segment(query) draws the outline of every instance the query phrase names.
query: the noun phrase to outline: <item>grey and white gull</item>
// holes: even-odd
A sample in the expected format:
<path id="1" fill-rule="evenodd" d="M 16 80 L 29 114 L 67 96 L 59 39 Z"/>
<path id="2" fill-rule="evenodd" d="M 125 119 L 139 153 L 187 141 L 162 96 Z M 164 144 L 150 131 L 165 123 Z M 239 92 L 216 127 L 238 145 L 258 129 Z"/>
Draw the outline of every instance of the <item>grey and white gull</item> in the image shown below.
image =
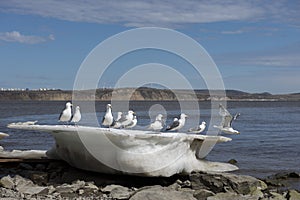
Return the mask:
<path id="1" fill-rule="evenodd" d="M 66 105 L 65 109 L 62 111 L 59 117 L 59 121 L 62 122 L 69 122 L 71 120 L 72 114 L 72 106 L 71 102 L 67 102 Z"/>
<path id="2" fill-rule="evenodd" d="M 220 130 L 222 132 L 229 134 L 240 134 L 240 132 L 239 131 L 232 128 L 232 125 L 233 121 L 237 119 L 240 115 L 240 113 L 238 113 L 234 116 L 232 116 L 226 108 L 221 104 L 220 103 L 219 108 L 220 109 L 219 113 L 222 117 L 222 121 L 220 126 L 218 126 L 214 125 L 214 128 L 216 128 Z"/>
<path id="3" fill-rule="evenodd" d="M 102 125 L 104 126 L 111 127 L 113 125 L 114 121 L 112 113 L 112 108 L 111 104 L 107 104 L 106 108 L 106 112 L 102 120 Z"/>
<path id="4" fill-rule="evenodd" d="M 75 125 L 81 120 L 81 116 L 80 107 L 78 106 L 76 106 L 74 115 L 72 117 L 71 122 L 75 123 Z"/>
<path id="5" fill-rule="evenodd" d="M 206 127 L 206 123 L 204 120 L 201 124 L 194 128 L 190 128 L 188 131 L 188 132 L 198 134 L 204 131 Z"/>
<path id="6" fill-rule="evenodd" d="M 156 117 L 154 122 L 149 125 L 148 129 L 155 131 L 160 131 L 164 126 L 163 116 L 162 114 L 158 114 Z"/>
<path id="7" fill-rule="evenodd" d="M 183 113 L 180 115 L 180 119 L 179 120 L 175 120 L 178 118 L 175 119 L 175 117 L 173 123 L 166 128 L 166 131 L 177 131 L 184 127 L 186 119 L 188 116 L 186 114 Z"/>

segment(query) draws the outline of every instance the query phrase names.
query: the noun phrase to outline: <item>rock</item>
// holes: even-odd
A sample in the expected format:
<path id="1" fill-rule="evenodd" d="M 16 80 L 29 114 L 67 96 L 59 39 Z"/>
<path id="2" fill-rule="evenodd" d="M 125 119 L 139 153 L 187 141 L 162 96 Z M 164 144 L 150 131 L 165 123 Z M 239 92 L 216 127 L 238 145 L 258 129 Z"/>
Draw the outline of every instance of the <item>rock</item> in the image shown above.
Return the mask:
<path id="1" fill-rule="evenodd" d="M 287 194 L 287 199 L 290 200 L 299 200 L 300 198 L 300 193 L 295 190 L 289 190 Z"/>
<path id="2" fill-rule="evenodd" d="M 213 196 L 216 194 L 208 190 L 204 189 L 200 189 L 200 190 L 195 191 L 193 195 L 197 200 L 205 200 L 208 198 L 206 197 Z"/>
<path id="3" fill-rule="evenodd" d="M 250 194 L 256 190 L 261 186 L 261 184 L 258 179 L 254 178 L 254 177 L 242 175 L 238 175 L 227 173 L 206 173 L 200 172 L 198 173 L 194 173 L 190 174 L 190 179 L 192 183 L 192 189 L 197 190 L 202 189 L 206 189 L 210 190 L 215 193 L 227 192 L 227 191 L 231 192 L 235 192 L 239 194 Z"/>
<path id="4" fill-rule="evenodd" d="M 269 200 L 286 200 L 286 198 L 284 198 L 284 196 L 278 193 L 274 192 L 270 192 L 271 196 L 270 195 Z"/>
<path id="5" fill-rule="evenodd" d="M 79 196 L 80 195 L 84 194 L 84 190 L 83 189 L 79 189 L 78 192 Z"/>
<path id="6" fill-rule="evenodd" d="M 277 187 L 289 185 L 290 182 L 296 181 L 300 178 L 300 174 L 296 172 L 281 172 L 274 175 L 268 177 L 264 179 L 264 180 L 268 185 Z"/>
<path id="7" fill-rule="evenodd" d="M 53 187 L 55 186 L 50 185 L 49 187 L 48 185 L 48 194 L 51 194 L 55 192 L 57 190 Z"/>
<path id="8" fill-rule="evenodd" d="M 237 164 L 237 160 L 233 159 L 231 159 L 227 162 L 234 165 Z"/>
<path id="9" fill-rule="evenodd" d="M 19 199 L 20 198 L 20 194 L 17 192 L 10 189 L 2 188 L 0 188 L 0 198 L 1 200 L 6 198 L 9 199 L 11 198 L 15 200 L 15 199 Z"/>
<path id="10" fill-rule="evenodd" d="M 111 184 L 113 185 L 109 185 L 99 190 L 104 193 L 109 193 L 114 189 L 119 187 L 123 187 L 124 186 L 117 185 Z"/>
<path id="11" fill-rule="evenodd" d="M 169 189 L 174 190 L 179 190 L 181 187 L 181 185 L 180 185 L 176 182 L 174 183 L 173 184 L 168 186 Z"/>
<path id="12" fill-rule="evenodd" d="M 259 189 L 256 190 L 251 193 L 251 197 L 252 196 L 260 198 L 263 198 L 264 197 L 264 193 Z"/>
<path id="13" fill-rule="evenodd" d="M 109 185 L 100 190 L 104 193 L 110 193 L 110 196 L 114 199 L 129 199 L 131 195 L 132 192 L 131 192 L 129 188 L 123 186 L 117 185 Z"/>
<path id="14" fill-rule="evenodd" d="M 219 193 L 214 196 L 210 196 L 206 199 L 209 200 L 240 200 L 244 199 L 251 200 L 257 200 L 260 198 L 248 195 L 244 195 L 233 193 Z"/>
<path id="15" fill-rule="evenodd" d="M 156 186 L 154 187 L 150 187 L 140 190 L 139 190 L 129 199 L 132 200 L 139 200 L 143 199 L 152 200 L 196 200 L 195 196 L 194 198 L 192 194 L 193 193 L 177 191 L 171 190 L 167 188 L 163 187 Z"/>
<path id="16" fill-rule="evenodd" d="M 40 194 L 47 194 L 48 192 L 48 188 L 46 187 L 31 185 L 26 185 L 28 186 L 23 186 L 23 187 L 18 189 L 18 191 L 22 193 L 31 195 Z"/>
<path id="17" fill-rule="evenodd" d="M 26 163 L 20 163 L 19 166 L 19 168 L 29 170 L 33 170 L 33 167 L 30 165 Z"/>
<path id="18" fill-rule="evenodd" d="M 78 180 L 74 182 L 73 182 L 71 186 L 73 187 L 73 190 L 74 192 L 80 190 L 78 189 L 85 188 L 83 187 L 87 184 L 83 181 Z"/>
<path id="19" fill-rule="evenodd" d="M 131 195 L 131 193 L 128 188 L 124 187 L 119 187 L 114 189 L 113 189 L 110 194 L 113 199 L 129 199 Z"/>
<path id="20" fill-rule="evenodd" d="M 282 172 L 278 173 L 270 177 L 273 177 L 277 179 L 281 179 L 294 178 L 300 178 L 300 174 L 296 172 Z"/>
<path id="21" fill-rule="evenodd" d="M 13 179 L 8 175 L 9 176 L 2 177 L 0 180 L 0 185 L 5 188 L 9 189 L 13 189 L 15 184 L 14 183 Z"/>
<path id="22" fill-rule="evenodd" d="M 83 188 L 87 193 L 94 192 L 98 191 L 100 189 L 95 185 L 93 185 L 95 184 L 91 182 L 87 182 Z"/>
<path id="23" fill-rule="evenodd" d="M 41 194 L 46 194 L 48 193 L 48 189 L 47 187 L 43 187 L 35 185 L 34 185 L 32 181 L 24 178 L 20 176 L 16 175 L 14 178 L 15 186 L 17 191 L 21 193 L 30 195 Z"/>
<path id="24" fill-rule="evenodd" d="M 36 184 L 41 185 L 47 185 L 48 181 L 48 174 L 43 172 L 37 172 L 39 173 L 34 173 L 30 175 L 30 179 Z"/>
<path id="25" fill-rule="evenodd" d="M 258 189 L 263 190 L 269 189 L 268 188 L 267 184 L 263 181 L 259 180 L 259 184 L 260 184 L 258 187 Z"/>
<path id="26" fill-rule="evenodd" d="M 55 188 L 57 190 L 55 191 L 62 194 L 63 193 L 72 193 L 76 191 L 76 188 L 73 188 L 73 186 L 68 184 L 62 184 L 64 185 L 60 185 Z"/>

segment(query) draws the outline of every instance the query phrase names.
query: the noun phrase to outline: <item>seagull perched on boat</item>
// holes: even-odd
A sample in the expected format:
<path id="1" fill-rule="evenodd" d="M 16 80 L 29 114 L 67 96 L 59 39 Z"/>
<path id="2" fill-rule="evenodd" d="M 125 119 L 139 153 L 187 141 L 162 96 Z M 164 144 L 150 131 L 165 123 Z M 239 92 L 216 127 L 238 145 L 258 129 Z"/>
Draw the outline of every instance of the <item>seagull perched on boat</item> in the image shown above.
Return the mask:
<path id="1" fill-rule="evenodd" d="M 234 116 L 232 116 L 226 108 L 221 104 L 219 106 L 220 109 L 219 114 L 223 117 L 222 120 L 221 125 L 219 126 L 214 125 L 214 128 L 216 128 L 225 133 L 230 134 L 240 134 L 240 132 L 232 128 L 232 122 L 237 119 L 240 115 L 240 113 L 238 113 Z"/>
<path id="2" fill-rule="evenodd" d="M 114 121 L 112 113 L 112 108 L 111 104 L 107 104 L 106 108 L 106 112 L 103 118 L 102 123 L 103 126 L 107 126 L 109 127 L 113 125 Z"/>
<path id="3" fill-rule="evenodd" d="M 71 120 L 72 114 L 72 106 L 71 102 L 67 102 L 66 105 L 65 109 L 62 111 L 59 117 L 59 121 L 62 122 L 69 122 Z"/>
<path id="4" fill-rule="evenodd" d="M 162 114 L 158 114 L 156 117 L 154 122 L 149 125 L 148 129 L 150 129 L 156 131 L 160 131 L 163 127 L 164 125 L 163 116 Z"/>
<path id="5" fill-rule="evenodd" d="M 72 117 L 71 122 L 75 123 L 75 125 L 81 120 L 81 116 L 80 107 L 78 106 L 76 106 L 75 112 L 73 116 Z"/>
<path id="6" fill-rule="evenodd" d="M 187 131 L 189 132 L 194 133 L 197 134 L 195 133 L 200 133 L 204 131 L 206 127 L 206 122 L 203 121 L 201 124 L 194 128 L 191 128 Z"/>
<path id="7" fill-rule="evenodd" d="M 130 124 L 124 127 L 126 128 L 130 128 L 130 129 L 136 126 L 137 124 L 137 119 L 136 115 L 133 115 L 133 118 Z"/>
<path id="8" fill-rule="evenodd" d="M 177 131 L 182 128 L 185 124 L 185 121 L 188 116 L 186 114 L 182 113 L 180 116 L 180 119 L 179 120 L 175 120 L 178 118 L 175 119 L 175 117 L 173 123 L 166 128 L 166 131 Z"/>

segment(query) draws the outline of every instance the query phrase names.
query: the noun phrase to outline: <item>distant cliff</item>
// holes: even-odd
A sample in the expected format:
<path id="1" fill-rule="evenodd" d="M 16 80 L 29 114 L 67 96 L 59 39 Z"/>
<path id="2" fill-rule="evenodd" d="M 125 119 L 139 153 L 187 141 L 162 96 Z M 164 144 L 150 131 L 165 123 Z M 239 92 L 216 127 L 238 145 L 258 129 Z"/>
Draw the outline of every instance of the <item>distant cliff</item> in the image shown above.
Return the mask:
<path id="1" fill-rule="evenodd" d="M 78 100 L 87 100 L 108 101 L 112 99 L 119 100 L 145 100 L 152 101 L 150 100 L 161 101 L 171 101 L 179 99 L 182 100 L 192 100 L 196 98 L 200 101 L 208 101 L 212 99 L 217 100 L 222 98 L 222 100 L 241 101 L 300 101 L 300 93 L 280 95 L 273 95 L 269 93 L 248 93 L 240 91 L 234 90 L 226 90 L 226 99 L 221 96 L 221 91 L 213 91 L 211 95 L 210 95 L 208 90 L 197 90 L 193 91 L 189 90 L 175 90 L 173 91 L 165 89 L 161 89 L 147 88 L 143 87 L 136 89 L 129 88 L 115 89 L 116 90 L 108 89 L 97 89 L 95 93 L 93 90 L 75 91 L 74 94 Z M 24 100 L 47 101 L 66 101 L 72 99 L 73 91 L 53 90 L 48 91 L 0 91 L 0 100 Z"/>

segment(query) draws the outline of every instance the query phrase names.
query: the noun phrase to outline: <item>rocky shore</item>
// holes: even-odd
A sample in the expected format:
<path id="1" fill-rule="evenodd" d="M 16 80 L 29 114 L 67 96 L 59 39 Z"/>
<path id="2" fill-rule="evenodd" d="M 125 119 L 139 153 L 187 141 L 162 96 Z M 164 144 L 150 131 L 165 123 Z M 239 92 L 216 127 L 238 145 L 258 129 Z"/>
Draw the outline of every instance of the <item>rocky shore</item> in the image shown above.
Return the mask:
<path id="1" fill-rule="evenodd" d="M 250 176 L 238 175 L 231 173 L 212 173 L 196 172 L 192 173 L 187 176 L 174 176 L 167 178 L 150 178 L 130 176 L 119 176 L 95 173 L 76 169 L 61 161 L 52 161 L 30 162 L 30 160 L 25 162 L 5 162 L 0 163 L 0 199 L 79 199 L 124 200 L 128 199 L 133 200 L 145 199 L 152 200 L 199 200 L 244 199 L 257 200 L 270 199 L 277 200 L 284 199 L 293 200 L 300 199 L 300 192 L 294 189 L 288 183 L 300 184 L 300 174 L 295 172 L 283 173 L 277 174 L 262 180 Z"/>

